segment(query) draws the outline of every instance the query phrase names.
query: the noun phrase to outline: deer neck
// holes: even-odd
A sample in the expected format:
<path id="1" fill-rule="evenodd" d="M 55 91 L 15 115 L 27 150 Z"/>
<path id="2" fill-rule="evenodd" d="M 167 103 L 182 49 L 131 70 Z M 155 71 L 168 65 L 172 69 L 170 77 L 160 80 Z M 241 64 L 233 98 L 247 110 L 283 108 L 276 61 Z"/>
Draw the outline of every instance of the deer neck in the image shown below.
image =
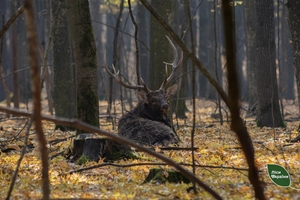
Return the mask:
<path id="1" fill-rule="evenodd" d="M 168 117 L 164 115 L 160 114 L 154 113 L 153 112 L 148 104 L 144 103 L 139 103 L 139 105 L 137 107 L 137 113 L 136 113 L 138 117 L 149 119 L 153 121 L 157 121 L 162 122 L 171 127 L 170 121 Z"/>

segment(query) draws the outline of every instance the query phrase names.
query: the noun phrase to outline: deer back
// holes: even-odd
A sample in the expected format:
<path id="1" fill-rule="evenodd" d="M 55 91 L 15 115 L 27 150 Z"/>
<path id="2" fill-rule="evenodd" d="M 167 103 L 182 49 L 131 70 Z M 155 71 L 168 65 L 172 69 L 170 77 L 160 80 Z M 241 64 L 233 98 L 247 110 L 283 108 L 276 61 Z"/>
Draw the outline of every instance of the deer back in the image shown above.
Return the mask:
<path id="1" fill-rule="evenodd" d="M 155 91 L 153 91 L 148 94 L 143 93 L 138 91 L 137 94 L 139 101 L 138 105 L 132 110 L 123 116 L 119 121 L 118 128 L 119 128 L 118 133 L 120 136 L 128 138 L 138 142 L 144 144 L 144 143 L 152 145 L 158 144 L 162 145 L 166 145 L 170 143 L 178 143 L 177 137 L 171 128 L 171 122 L 167 114 L 169 108 L 168 101 L 169 98 L 174 95 L 177 89 L 177 85 L 176 84 L 168 88 L 166 92 L 162 89 Z"/>

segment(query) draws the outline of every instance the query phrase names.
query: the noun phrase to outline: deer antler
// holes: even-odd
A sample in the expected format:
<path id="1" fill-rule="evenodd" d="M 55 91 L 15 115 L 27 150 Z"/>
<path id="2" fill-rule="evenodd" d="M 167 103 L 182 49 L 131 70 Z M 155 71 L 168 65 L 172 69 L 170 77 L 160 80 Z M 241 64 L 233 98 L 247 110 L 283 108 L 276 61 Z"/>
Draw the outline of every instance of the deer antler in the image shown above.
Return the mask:
<path id="1" fill-rule="evenodd" d="M 178 60 L 178 54 L 177 50 L 175 46 L 171 40 L 168 36 L 166 36 L 173 50 L 174 58 L 173 62 L 172 63 L 168 63 L 164 62 L 166 67 L 166 73 L 165 78 L 160 88 L 160 89 L 164 89 L 165 87 L 171 80 L 175 74 L 175 72 L 178 67 L 182 62 L 183 58 L 183 52 L 181 52 L 181 57 L 179 61 Z M 168 78 L 167 69 L 167 65 L 171 65 L 172 67 L 172 71 L 170 75 L 169 76 Z"/>
<path id="2" fill-rule="evenodd" d="M 115 65 L 112 65 L 113 73 L 108 69 L 107 65 L 104 65 L 105 68 L 108 74 L 116 80 L 121 86 L 131 89 L 144 90 L 148 95 L 151 91 L 146 85 L 142 78 L 140 78 L 143 85 L 137 85 L 135 86 L 124 83 L 121 79 L 119 75 L 119 71 L 117 72 L 114 66 Z"/>

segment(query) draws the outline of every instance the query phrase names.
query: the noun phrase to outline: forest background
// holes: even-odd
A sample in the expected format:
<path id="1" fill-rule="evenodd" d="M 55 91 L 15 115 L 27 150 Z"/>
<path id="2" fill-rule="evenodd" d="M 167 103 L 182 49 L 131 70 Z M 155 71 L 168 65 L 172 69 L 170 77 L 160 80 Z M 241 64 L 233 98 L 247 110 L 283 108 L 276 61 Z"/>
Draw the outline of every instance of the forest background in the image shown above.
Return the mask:
<path id="1" fill-rule="evenodd" d="M 157 89 L 164 78 L 164 62 L 170 62 L 172 58 L 171 49 L 165 36 L 169 35 L 176 45 L 180 47 L 184 53 L 184 59 L 181 67 L 177 72 L 175 82 L 180 85 L 180 90 L 172 102 L 174 128 L 182 140 L 179 146 L 190 150 L 156 150 L 193 171 L 195 175 L 217 194 L 222 197 L 236 199 L 243 197 L 264 199 L 264 196 L 278 198 L 297 199 L 300 193 L 290 188 L 281 188 L 271 182 L 267 177 L 266 164 L 275 163 L 282 165 L 290 172 L 293 187 L 299 188 L 299 173 L 297 169 L 299 162 L 299 145 L 290 141 L 297 141 L 298 132 L 299 98 L 299 50 L 299 22 L 300 4 L 296 1 L 283 2 L 270 0 L 249 2 L 237 1 L 233 4 L 226 1 L 158 1 L 152 0 L 149 8 L 146 1 L 137 2 L 115 1 L 54 1 L 40 0 L 32 1 L 34 8 L 34 15 L 30 15 L 30 1 L 18 1 L 0 1 L 2 17 L 1 44 L 1 81 L 0 98 L 2 102 L 1 110 L 15 115 L 1 114 L 1 175 L 3 190 L 1 196 L 37 198 L 50 198 L 49 179 L 51 187 L 51 197 L 130 198 L 142 197 L 147 198 L 207 198 L 208 193 L 215 194 L 205 187 L 197 191 L 194 186 L 194 192 L 186 192 L 192 185 L 183 183 L 158 185 L 152 184 L 141 184 L 152 167 L 159 164 L 157 158 L 138 152 L 140 160 L 121 160 L 113 167 L 105 167 L 105 162 L 101 159 L 98 163 L 104 167 L 76 173 L 72 171 L 83 167 L 66 161 L 64 157 L 56 155 L 68 148 L 77 132 L 68 129 L 63 133 L 64 127 L 74 124 L 78 130 L 77 122 L 67 120 L 63 123 L 49 118 L 55 124 L 43 121 L 39 129 L 37 121 L 31 128 L 29 113 L 7 107 L 20 108 L 32 112 L 35 120 L 39 119 L 38 102 L 42 102 L 42 119 L 47 119 L 49 114 L 68 119 L 76 118 L 105 130 L 116 132 L 118 117 L 135 106 L 136 100 L 134 91 L 123 89 L 108 76 L 104 70 L 103 65 L 116 66 L 123 78 L 133 85 L 138 84 L 140 76 L 151 89 Z M 86 108 L 78 108 L 81 100 L 79 91 L 85 91 L 86 84 L 81 88 L 79 74 L 87 71 L 79 66 L 80 58 L 76 51 L 76 33 L 82 31 L 88 33 L 86 37 L 95 39 L 86 47 L 86 57 L 96 56 L 91 61 L 95 66 L 89 83 L 95 86 L 93 91 L 97 98 L 87 98 L 86 93 L 81 98 L 95 101 L 86 101 Z M 87 25 L 74 29 L 74 16 L 82 14 L 93 25 L 92 30 Z M 96 122 L 78 114 L 80 109 L 84 109 L 97 118 Z M 29 25 L 36 24 L 36 35 L 37 39 L 30 40 L 30 35 L 35 29 Z M 36 63 L 33 56 L 27 48 L 37 48 Z M 29 73 L 36 65 L 35 75 L 40 74 L 41 81 Z M 127 167 L 128 163 L 139 164 L 145 162 L 142 167 Z M 155 8 L 161 19 L 151 12 L 151 7 Z M 165 170 L 172 168 L 160 163 L 160 167 Z M 28 145 L 23 142 L 28 134 L 30 141 Z M 86 162 L 84 167 L 97 164 L 94 162 Z M 80 5 L 80 10 L 70 8 L 75 5 Z M 49 155 L 49 169 L 45 165 Z M 236 100 L 234 94 L 238 95 L 239 105 Z M 36 88 L 32 90 L 32 79 Z M 250 154 L 255 149 L 255 157 Z M 35 23 L 29 22 L 32 16 Z M 16 165 L 18 158 L 21 166 Z M 237 83 L 232 77 L 238 77 Z M 124 188 L 133 188 L 124 192 Z M 34 133 L 38 134 L 37 141 Z M 39 150 L 38 142 L 42 145 Z"/>

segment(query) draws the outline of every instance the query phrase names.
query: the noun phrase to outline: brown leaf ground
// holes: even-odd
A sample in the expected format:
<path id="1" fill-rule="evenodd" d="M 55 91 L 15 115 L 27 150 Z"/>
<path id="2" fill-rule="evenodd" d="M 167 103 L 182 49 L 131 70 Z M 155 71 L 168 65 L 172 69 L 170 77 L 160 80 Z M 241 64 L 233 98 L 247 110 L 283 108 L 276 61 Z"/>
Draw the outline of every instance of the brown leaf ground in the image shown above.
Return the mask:
<path id="1" fill-rule="evenodd" d="M 78 173 L 68 174 L 72 170 L 103 163 L 103 161 L 87 163 L 83 166 L 67 163 L 63 157 L 59 156 L 50 161 L 51 198 L 84 198 L 107 199 L 212 199 L 212 197 L 200 188 L 197 195 L 186 191 L 192 184 L 154 184 L 150 183 L 142 184 L 152 166 L 117 167 L 107 166 Z M 247 177 L 247 165 L 235 134 L 229 130 L 228 122 L 221 126 L 217 119 L 212 118 L 211 114 L 215 112 L 215 104 L 209 101 L 199 100 L 197 104 L 197 125 L 195 137 L 195 146 L 199 149 L 195 152 L 196 164 L 203 166 L 196 168 L 196 176 L 216 191 L 225 199 L 254 199 L 253 189 Z M 260 171 L 261 178 L 264 182 L 265 192 L 268 199 L 300 199 L 300 191 L 289 188 L 280 187 L 271 182 L 267 174 L 266 164 L 272 163 L 281 165 L 287 169 L 291 176 L 291 186 L 300 189 L 300 177 L 299 170 L 300 162 L 299 155 L 300 151 L 299 142 L 286 147 L 286 140 L 298 136 L 297 129 L 299 122 L 291 120 L 297 115 L 297 106 L 290 102 L 285 102 L 285 110 L 287 122 L 287 128 L 257 128 L 253 118 L 246 118 L 246 124 L 254 144 L 257 167 Z M 2 150 L 10 148 L 15 150 L 0 153 L 0 198 L 5 198 L 18 160 L 20 156 L 20 150 L 23 143 L 25 132 L 24 125 L 27 120 L 22 118 L 4 120 L 5 115 L 1 115 L 0 146 Z M 33 128 L 31 128 L 30 143 L 34 145 L 34 149 L 25 154 L 20 168 L 11 199 L 41 199 L 41 165 L 38 147 Z M 177 132 L 182 140 L 179 147 L 190 147 L 191 138 L 192 113 L 187 113 L 188 117 L 186 120 L 178 120 Z M 48 141 L 59 138 L 65 138 L 76 133 L 68 132 L 54 131 L 54 124 L 47 122 L 43 122 L 44 130 Z M 191 151 L 172 151 L 162 152 L 167 156 L 178 162 L 191 163 Z M 136 152 L 140 156 L 140 160 L 125 160 L 114 162 L 118 164 L 124 164 L 150 162 L 162 162 L 141 152 Z M 54 145 L 49 145 L 49 157 L 68 147 L 71 143 L 71 139 Z M 112 131 L 112 124 L 101 118 L 101 128 Z M 99 107 L 105 110 L 105 103 L 101 102 Z M 159 166 L 164 169 L 172 169 L 168 166 Z"/>

